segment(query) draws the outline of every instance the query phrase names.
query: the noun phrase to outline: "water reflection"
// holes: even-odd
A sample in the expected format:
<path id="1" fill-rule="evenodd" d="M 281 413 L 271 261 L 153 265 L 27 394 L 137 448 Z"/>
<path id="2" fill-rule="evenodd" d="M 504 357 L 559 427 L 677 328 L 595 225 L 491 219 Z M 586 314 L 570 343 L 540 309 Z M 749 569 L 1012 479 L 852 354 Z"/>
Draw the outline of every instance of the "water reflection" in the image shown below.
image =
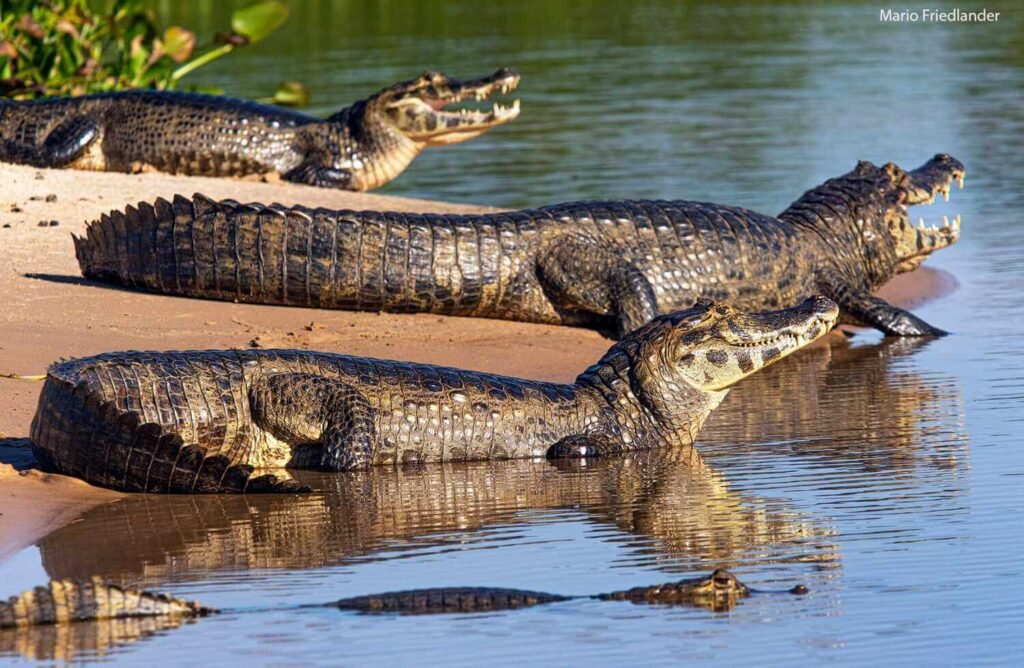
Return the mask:
<path id="1" fill-rule="evenodd" d="M 664 570 L 692 571 L 707 564 L 728 567 L 751 563 L 813 561 L 826 566 L 838 560 L 838 551 L 828 541 L 829 530 L 816 525 L 789 507 L 732 491 L 727 481 L 692 452 L 659 452 L 586 464 L 516 461 L 476 464 L 453 464 L 403 470 L 381 469 L 342 475 L 304 473 L 301 479 L 322 491 L 308 496 L 138 496 L 91 510 L 78 521 L 52 533 L 39 543 L 44 567 L 52 578 L 76 578 L 98 574 L 117 582 L 143 587 L 202 576 L 210 571 L 263 568 L 301 569 L 411 556 L 424 550 L 464 549 L 508 543 L 507 525 L 552 521 L 579 514 L 601 530 L 601 539 L 624 543 L 626 555 L 619 565 L 656 563 Z"/>
<path id="2" fill-rule="evenodd" d="M 846 341 L 837 345 L 812 347 L 745 380 L 730 394 L 705 426 L 700 438 L 713 444 L 716 457 L 742 457 L 761 444 L 793 456 L 814 458 L 833 468 L 904 473 L 924 468 L 945 471 L 954 478 L 968 467 L 968 434 L 965 427 L 963 400 L 957 378 L 944 374 L 916 370 L 911 357 L 930 343 L 927 339 L 887 338 L 876 344 L 856 345 Z"/>
<path id="3" fill-rule="evenodd" d="M 66 662 L 80 660 L 86 657 L 95 659 L 104 657 L 111 649 L 147 638 L 157 633 L 169 631 L 194 621 L 178 617 L 160 617 L 156 618 L 131 618 L 19 628 L 0 629 L 0 657 L 17 655 L 29 660 Z"/>

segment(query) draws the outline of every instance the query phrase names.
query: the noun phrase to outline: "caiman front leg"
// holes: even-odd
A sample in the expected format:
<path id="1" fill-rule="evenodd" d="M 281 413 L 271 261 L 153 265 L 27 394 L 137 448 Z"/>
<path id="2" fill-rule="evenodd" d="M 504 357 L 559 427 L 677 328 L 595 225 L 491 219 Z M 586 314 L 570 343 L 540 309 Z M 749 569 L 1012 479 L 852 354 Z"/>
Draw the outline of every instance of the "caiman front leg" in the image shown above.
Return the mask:
<path id="1" fill-rule="evenodd" d="M 947 332 L 932 326 L 911 313 L 890 304 L 884 300 L 852 286 L 833 270 L 820 270 L 817 275 L 817 284 L 822 293 L 837 303 L 843 311 L 862 323 L 880 330 L 888 335 L 905 336 L 945 336 Z"/>
<path id="2" fill-rule="evenodd" d="M 81 156 L 101 135 L 100 127 L 95 121 L 83 116 L 75 116 L 57 125 L 46 137 L 41 144 L 24 144 L 14 141 L 6 141 L 5 152 L 18 162 L 38 167 L 51 168 L 65 167 Z"/>
<path id="3" fill-rule="evenodd" d="M 326 470 L 341 471 L 363 469 L 371 465 L 375 432 L 372 408 L 363 394 L 352 386 L 338 380 L 305 373 L 281 373 L 266 377 L 255 384 L 250 393 L 254 423 L 293 448 L 315 444 L 323 446 L 321 465 Z"/>
<path id="4" fill-rule="evenodd" d="M 329 166 L 325 166 L 307 158 L 303 163 L 283 175 L 284 180 L 297 183 L 320 187 L 350 190 L 357 190 L 353 183 L 352 172 L 349 170 L 339 169 Z"/>
<path id="5" fill-rule="evenodd" d="M 613 250 L 587 237 L 566 236 L 555 239 L 537 258 L 536 273 L 545 292 L 556 306 L 563 309 L 584 311 L 615 318 L 619 337 L 645 324 L 658 314 L 657 300 L 653 289 L 645 275 L 627 260 Z"/>

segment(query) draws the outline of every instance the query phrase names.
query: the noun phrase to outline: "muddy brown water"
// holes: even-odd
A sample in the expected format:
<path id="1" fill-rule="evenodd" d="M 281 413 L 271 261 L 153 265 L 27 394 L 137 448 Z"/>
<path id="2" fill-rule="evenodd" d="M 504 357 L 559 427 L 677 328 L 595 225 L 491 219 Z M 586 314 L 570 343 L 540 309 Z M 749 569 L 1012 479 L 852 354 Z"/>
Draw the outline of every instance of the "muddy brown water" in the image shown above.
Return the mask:
<path id="1" fill-rule="evenodd" d="M 940 341 L 888 341 L 869 331 L 845 343 L 804 351 L 738 385 L 689 451 L 564 465 L 525 461 L 335 475 L 301 474 L 320 491 L 307 497 L 131 497 L 88 510 L 0 564 L 0 596 L 53 578 L 99 574 L 119 582 L 167 590 L 214 606 L 283 608 L 251 615 L 231 614 L 169 628 L 99 625 L 17 639 L 2 647 L 9 660 L 30 656 L 126 663 L 370 664 L 653 664 L 703 660 L 730 665 L 793 662 L 975 663 L 1008 661 L 1023 649 L 1024 457 L 1022 444 L 1024 265 L 1024 125 L 1022 19 L 1008 4 L 996 25 L 880 25 L 877 5 L 629 3 L 484 5 L 428 2 L 402 12 L 396 6 L 337 2 L 298 6 L 285 34 L 202 75 L 239 95 L 258 95 L 285 77 L 306 81 L 322 111 L 430 65 L 469 76 L 506 63 L 522 70 L 522 118 L 471 143 L 426 153 L 385 192 L 507 206 L 612 196 L 708 199 L 776 212 L 807 188 L 865 159 L 913 166 L 942 150 L 966 163 L 968 188 L 919 212 L 930 221 L 962 213 L 963 240 L 928 262 L 959 281 L 957 291 L 916 309 L 927 320 L 954 332 Z M 803 581 L 812 591 L 805 597 L 763 595 L 747 599 L 730 612 L 583 601 L 490 615 L 382 618 L 284 607 L 363 593 L 415 587 L 478 584 L 586 594 L 691 575 L 726 566 L 757 589 L 783 589 Z M 217 27 L 220 8 L 194 13 L 165 7 L 178 20 Z"/>

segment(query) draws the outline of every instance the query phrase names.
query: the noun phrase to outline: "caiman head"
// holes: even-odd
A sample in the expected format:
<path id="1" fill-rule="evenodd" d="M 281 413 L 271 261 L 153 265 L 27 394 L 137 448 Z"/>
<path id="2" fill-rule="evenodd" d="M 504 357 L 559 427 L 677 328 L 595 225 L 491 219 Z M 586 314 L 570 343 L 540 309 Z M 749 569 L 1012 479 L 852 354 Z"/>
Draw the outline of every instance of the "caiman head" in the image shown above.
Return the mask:
<path id="1" fill-rule="evenodd" d="M 725 304 L 702 300 L 688 310 L 661 316 L 628 334 L 576 380 L 579 384 L 596 388 L 611 405 L 624 441 L 637 447 L 689 444 L 710 413 L 723 399 L 731 385 L 822 336 L 834 326 L 839 314 L 837 304 L 817 295 L 790 309 L 754 314 L 740 312 Z"/>
<path id="2" fill-rule="evenodd" d="M 710 575 L 650 586 L 638 587 L 628 590 L 610 593 L 599 597 L 608 600 L 627 600 L 637 604 L 690 605 L 701 607 L 717 612 L 732 610 L 739 600 L 749 595 L 752 591 L 730 572 L 719 568 Z"/>
<path id="3" fill-rule="evenodd" d="M 502 68 L 490 76 L 475 80 L 465 81 L 453 79 L 437 71 L 426 71 L 419 78 L 395 84 L 383 90 L 366 102 L 367 111 L 376 113 L 385 118 L 392 128 L 423 148 L 458 143 L 477 137 L 492 127 L 506 123 L 516 118 L 520 109 L 518 99 L 506 108 L 496 103 L 488 110 L 464 108 L 452 109 L 446 107 L 468 100 L 483 101 L 497 91 L 504 94 L 515 89 L 521 76 L 509 68 Z"/>
<path id="4" fill-rule="evenodd" d="M 926 226 L 922 217 L 917 225 L 912 222 L 908 209 L 914 205 L 931 204 L 940 192 L 948 200 L 953 180 L 963 187 L 965 171 L 963 164 L 949 155 L 939 154 L 917 169 L 908 172 L 891 162 L 880 167 L 862 160 L 854 170 L 807 192 L 779 217 L 799 219 L 814 226 L 836 245 L 831 250 L 838 262 L 849 261 L 856 262 L 859 270 L 865 270 L 872 286 L 880 285 L 896 274 L 914 270 L 933 252 L 957 242 L 960 234 L 960 215 L 950 221 L 945 217 L 941 226 Z"/>
<path id="5" fill-rule="evenodd" d="M 892 241 L 897 262 L 896 273 L 902 273 L 914 270 L 934 251 L 953 244 L 959 239 L 961 220 L 959 214 L 951 222 L 945 217 L 941 227 L 933 225 L 926 227 L 922 217 L 915 227 L 909 216 L 908 207 L 921 204 L 931 204 L 940 192 L 948 202 L 952 182 L 956 181 L 959 187 L 963 187 L 965 172 L 964 165 L 947 154 L 939 154 L 917 169 L 908 173 L 890 161 L 882 169 L 888 174 L 897 204 L 885 219 L 885 230 Z"/>

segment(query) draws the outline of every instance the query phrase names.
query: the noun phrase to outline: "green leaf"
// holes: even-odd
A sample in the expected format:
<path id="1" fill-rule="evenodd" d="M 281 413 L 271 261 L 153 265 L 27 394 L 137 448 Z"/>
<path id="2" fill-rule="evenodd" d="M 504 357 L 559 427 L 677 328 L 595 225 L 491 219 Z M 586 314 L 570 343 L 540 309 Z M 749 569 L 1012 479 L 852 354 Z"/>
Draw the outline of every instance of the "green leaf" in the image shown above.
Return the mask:
<path id="1" fill-rule="evenodd" d="M 274 104 L 293 107 L 301 107 L 309 104 L 311 96 L 309 91 L 301 82 L 293 81 L 289 81 L 281 84 L 275 92 L 272 100 Z"/>
<path id="2" fill-rule="evenodd" d="M 178 26 L 172 26 L 166 29 L 163 38 L 163 47 L 166 53 L 175 63 L 181 63 L 188 59 L 192 52 L 195 46 L 196 40 L 195 34 L 191 31 Z"/>
<path id="3" fill-rule="evenodd" d="M 245 37 L 252 43 L 259 42 L 279 27 L 287 19 L 289 12 L 288 6 L 279 0 L 269 0 L 242 8 L 233 12 L 231 19 L 232 31 Z"/>

